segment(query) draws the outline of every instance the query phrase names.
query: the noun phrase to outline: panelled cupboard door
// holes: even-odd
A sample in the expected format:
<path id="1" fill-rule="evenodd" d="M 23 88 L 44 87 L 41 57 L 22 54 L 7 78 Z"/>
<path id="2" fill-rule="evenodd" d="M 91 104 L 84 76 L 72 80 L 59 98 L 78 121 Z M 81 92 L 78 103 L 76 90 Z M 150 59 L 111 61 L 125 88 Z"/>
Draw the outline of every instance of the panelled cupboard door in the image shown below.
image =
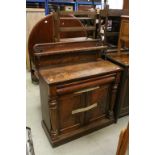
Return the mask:
<path id="1" fill-rule="evenodd" d="M 114 83 L 115 77 L 114 76 L 110 77 L 105 77 L 97 81 L 96 80 L 96 85 L 93 84 L 93 85 L 86 83 L 88 86 L 81 89 L 75 89 L 70 93 L 58 95 L 58 108 L 59 124 L 59 128 L 60 134 L 66 133 L 80 128 L 81 126 L 89 124 L 89 122 L 92 122 L 97 121 L 103 119 L 108 119 L 108 117 L 109 111 L 111 107 L 112 89 Z M 83 85 L 84 84 L 79 85 L 82 87 Z"/>
<path id="2" fill-rule="evenodd" d="M 98 89 L 95 90 L 87 93 L 87 106 L 96 105 L 96 107 L 95 107 L 90 110 L 86 112 L 86 120 L 85 118 L 86 124 L 95 121 L 102 119 L 107 118 L 110 106 L 110 101 L 111 103 L 110 96 L 111 98 L 110 94 L 112 94 L 112 85 L 113 84 L 110 83 L 106 84 L 98 86 Z"/>
<path id="3" fill-rule="evenodd" d="M 85 105 L 84 98 L 85 98 L 84 94 L 78 94 L 70 93 L 72 94 L 63 95 L 59 96 L 58 103 L 58 108 L 60 124 L 59 123 L 60 133 L 64 133 L 72 131 L 79 128 L 81 125 L 84 119 L 83 120 L 84 114 L 82 113 L 72 114 L 72 111 L 75 109 L 83 108 Z"/>

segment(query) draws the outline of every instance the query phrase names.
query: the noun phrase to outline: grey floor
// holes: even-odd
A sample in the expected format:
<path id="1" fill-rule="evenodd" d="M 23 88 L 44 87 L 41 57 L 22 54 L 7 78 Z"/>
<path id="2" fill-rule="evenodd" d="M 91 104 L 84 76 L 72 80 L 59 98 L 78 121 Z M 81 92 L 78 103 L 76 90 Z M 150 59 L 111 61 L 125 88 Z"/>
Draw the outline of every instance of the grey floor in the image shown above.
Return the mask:
<path id="1" fill-rule="evenodd" d="M 26 111 L 27 116 L 26 125 L 30 127 L 31 127 L 32 132 L 33 144 L 34 142 L 35 155 L 115 155 L 116 153 L 116 149 L 118 141 L 118 138 L 121 130 L 127 126 L 128 120 L 128 116 L 124 117 L 120 119 L 119 120 L 117 124 L 114 124 L 99 130 L 75 140 L 68 143 L 60 146 L 56 148 L 52 148 L 42 128 L 41 123 L 41 110 L 40 103 L 39 90 L 39 86 L 31 83 L 30 73 L 28 72 L 27 71 L 27 76 L 26 81 L 27 79 L 27 86 L 26 84 L 27 89 L 26 100 L 27 98 Z"/>

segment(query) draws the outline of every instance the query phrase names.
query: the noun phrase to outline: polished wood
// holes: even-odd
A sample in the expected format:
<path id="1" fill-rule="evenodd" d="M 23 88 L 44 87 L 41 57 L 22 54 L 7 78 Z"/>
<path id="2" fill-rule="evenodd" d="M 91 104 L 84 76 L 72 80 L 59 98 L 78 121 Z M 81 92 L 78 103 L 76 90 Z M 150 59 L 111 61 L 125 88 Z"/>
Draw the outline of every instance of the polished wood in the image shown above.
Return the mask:
<path id="1" fill-rule="evenodd" d="M 123 10 L 129 10 L 129 0 L 123 0 Z"/>
<path id="2" fill-rule="evenodd" d="M 34 53 L 33 46 L 36 44 L 42 43 L 46 43 L 55 42 L 55 37 L 56 27 L 54 21 L 54 15 L 52 14 L 49 15 L 43 18 L 35 25 L 31 31 L 30 36 L 29 34 L 28 45 L 28 49 L 30 60 L 30 67 L 32 82 L 34 83 L 38 83 L 38 74 L 36 68 L 34 57 Z M 60 35 L 61 40 L 60 41 L 67 41 L 66 38 L 78 38 L 84 40 L 86 39 L 87 34 L 85 30 L 81 30 L 83 31 L 69 32 L 61 32 Z M 68 16 L 73 19 L 72 20 L 68 19 L 62 19 L 61 18 L 60 23 L 62 27 L 71 26 L 75 27 L 80 26 L 82 26 L 82 23 L 74 17 L 72 16 Z M 65 40 L 64 39 L 65 37 Z"/>
<path id="3" fill-rule="evenodd" d="M 119 87 L 120 79 L 122 68 L 117 65 L 112 63 L 109 61 L 101 59 L 101 55 L 102 51 L 106 48 L 99 40 L 92 40 L 90 41 L 86 41 L 53 43 L 39 44 L 34 47 L 36 64 L 38 70 L 40 91 L 42 110 L 42 124 L 45 131 L 53 147 L 60 145 L 66 142 L 84 135 L 108 125 L 115 122 L 114 107 L 116 106 L 117 92 Z"/>
<path id="4" fill-rule="evenodd" d="M 96 33 L 96 22 L 97 12 L 95 11 L 92 12 L 88 11 L 79 11 L 69 12 L 57 10 L 58 11 L 54 13 L 55 31 L 56 29 L 55 34 L 55 39 L 58 43 L 59 42 L 61 38 L 60 33 L 63 32 L 70 32 L 68 33 L 75 32 L 79 32 L 83 31 L 89 33 L 90 33 L 90 30 L 93 34 L 93 37 L 91 37 L 95 39 Z M 73 20 L 69 20 L 70 21 L 67 25 L 67 22 L 66 25 L 63 23 L 61 23 L 62 18 L 64 20 L 68 20 L 68 18 L 70 16 L 75 19 L 77 19 L 79 22 L 82 21 L 78 19 L 82 18 L 80 17 L 85 18 L 84 20 L 93 21 L 93 25 L 90 25 L 90 26 L 86 24 L 87 25 L 83 25 L 81 22 L 81 25 L 77 26 L 75 26 L 75 24 Z M 80 18 L 78 18 L 79 16 Z"/>
<path id="5" fill-rule="evenodd" d="M 107 56 L 108 60 L 109 60 L 116 64 L 121 66 L 123 68 L 123 72 L 121 78 L 121 82 L 119 92 L 117 98 L 117 103 L 115 109 L 116 119 L 122 116 L 128 115 L 129 113 L 129 56 L 128 52 L 121 52 L 120 54 L 118 53 L 113 53 L 107 54 Z"/>
<path id="6" fill-rule="evenodd" d="M 118 143 L 116 155 L 128 155 L 127 152 L 128 154 L 127 150 L 128 151 L 127 149 L 129 149 L 129 123 L 127 127 L 127 128 L 122 130 L 119 137 L 119 142 Z"/>
<path id="7" fill-rule="evenodd" d="M 121 19 L 121 24 L 119 36 L 118 45 L 118 52 L 120 53 L 121 48 L 123 45 L 127 47 L 129 47 L 129 16 L 122 16 Z"/>
<path id="8" fill-rule="evenodd" d="M 28 40 L 30 33 L 32 29 L 38 21 L 44 17 L 45 16 L 45 12 L 44 9 L 40 9 L 34 8 L 33 9 L 27 8 L 26 11 L 26 66 L 29 71 L 30 71 L 30 61 L 28 49 Z"/>

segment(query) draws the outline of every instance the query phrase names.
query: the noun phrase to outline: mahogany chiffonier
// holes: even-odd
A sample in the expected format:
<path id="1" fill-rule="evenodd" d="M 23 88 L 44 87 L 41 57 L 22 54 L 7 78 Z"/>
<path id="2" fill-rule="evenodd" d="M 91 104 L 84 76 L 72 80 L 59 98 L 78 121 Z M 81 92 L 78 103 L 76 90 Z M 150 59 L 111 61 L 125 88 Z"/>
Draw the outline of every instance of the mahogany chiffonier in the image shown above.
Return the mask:
<path id="1" fill-rule="evenodd" d="M 34 49 L 35 53 L 35 62 L 38 70 L 40 91 L 42 110 L 42 125 L 53 147 L 57 146 L 86 134 L 115 122 L 114 112 L 114 108 L 116 101 L 116 96 L 121 76 L 122 68 L 115 64 L 109 61 L 100 59 L 100 56 L 105 47 L 96 40 L 86 41 L 59 43 L 51 43 L 41 44 L 35 45 Z"/>
<path id="2" fill-rule="evenodd" d="M 120 88 L 118 92 L 117 102 L 115 111 L 116 115 L 116 118 L 130 114 L 129 113 L 129 53 L 127 52 L 121 52 L 120 54 L 116 53 L 107 54 L 107 56 L 108 60 L 109 60 L 114 63 L 122 67 L 123 69 L 122 75 L 121 78 Z"/>

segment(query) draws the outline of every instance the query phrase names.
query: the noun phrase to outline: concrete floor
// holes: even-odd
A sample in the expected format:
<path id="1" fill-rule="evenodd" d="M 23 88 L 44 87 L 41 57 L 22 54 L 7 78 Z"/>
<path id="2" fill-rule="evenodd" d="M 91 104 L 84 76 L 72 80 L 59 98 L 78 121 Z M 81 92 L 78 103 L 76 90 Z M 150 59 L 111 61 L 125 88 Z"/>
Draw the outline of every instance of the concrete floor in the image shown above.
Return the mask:
<path id="1" fill-rule="evenodd" d="M 124 117 L 120 119 L 119 120 L 117 124 L 114 124 L 99 130 L 75 140 L 68 143 L 60 146 L 56 148 L 52 148 L 42 128 L 41 123 L 42 118 L 41 117 L 41 110 L 40 101 L 39 90 L 39 86 L 31 83 L 30 73 L 28 71 L 27 73 L 27 79 L 26 77 L 27 83 L 27 89 L 26 100 L 27 98 L 26 112 L 27 116 L 26 125 L 30 127 L 32 131 L 32 137 L 34 145 L 35 155 L 115 155 L 118 141 L 118 138 L 121 130 L 127 126 L 128 120 L 128 116 Z"/>

